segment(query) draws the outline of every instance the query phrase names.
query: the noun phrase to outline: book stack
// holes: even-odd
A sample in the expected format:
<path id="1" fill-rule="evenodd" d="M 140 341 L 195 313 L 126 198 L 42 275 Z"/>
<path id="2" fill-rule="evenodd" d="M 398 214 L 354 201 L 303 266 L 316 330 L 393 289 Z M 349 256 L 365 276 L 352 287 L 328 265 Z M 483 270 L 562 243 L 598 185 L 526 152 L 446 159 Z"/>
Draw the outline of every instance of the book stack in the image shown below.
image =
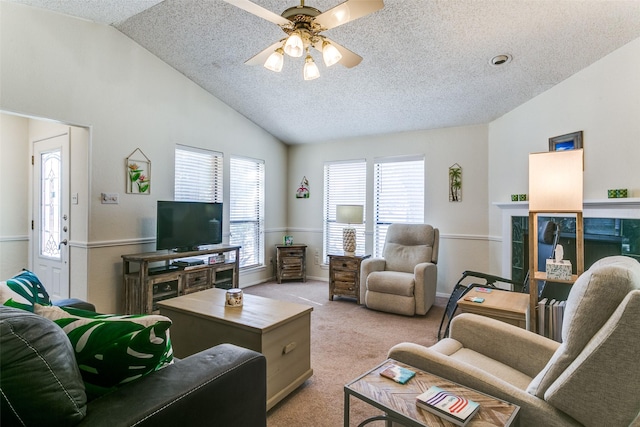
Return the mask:
<path id="1" fill-rule="evenodd" d="M 479 409 L 480 405 L 475 402 L 435 386 L 432 386 L 425 392 L 416 397 L 416 403 L 417 406 L 459 426 L 465 427 Z"/>
<path id="2" fill-rule="evenodd" d="M 543 298 L 538 303 L 537 315 L 538 323 L 538 333 L 541 335 L 559 342 L 562 342 L 562 330 L 564 313 L 565 309 L 566 301 L 559 301 L 555 299 Z"/>

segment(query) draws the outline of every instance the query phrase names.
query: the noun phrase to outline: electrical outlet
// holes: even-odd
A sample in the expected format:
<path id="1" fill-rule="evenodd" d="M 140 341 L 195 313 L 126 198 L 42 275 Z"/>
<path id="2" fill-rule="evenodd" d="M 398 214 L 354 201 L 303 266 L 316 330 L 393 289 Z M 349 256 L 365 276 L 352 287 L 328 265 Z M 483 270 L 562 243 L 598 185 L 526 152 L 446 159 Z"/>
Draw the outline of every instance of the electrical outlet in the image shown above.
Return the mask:
<path id="1" fill-rule="evenodd" d="M 117 193 L 101 193 L 101 203 L 104 204 L 119 204 L 119 194 Z"/>

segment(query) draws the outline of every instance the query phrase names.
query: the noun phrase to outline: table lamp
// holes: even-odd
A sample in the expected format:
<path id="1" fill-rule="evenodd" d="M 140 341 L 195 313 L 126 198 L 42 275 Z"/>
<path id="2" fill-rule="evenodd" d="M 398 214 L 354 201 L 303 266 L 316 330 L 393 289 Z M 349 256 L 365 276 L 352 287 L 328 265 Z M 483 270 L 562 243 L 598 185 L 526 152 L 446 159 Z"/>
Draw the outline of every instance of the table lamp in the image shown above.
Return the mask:
<path id="1" fill-rule="evenodd" d="M 349 225 L 343 229 L 343 248 L 345 256 L 354 256 L 356 248 L 356 232 L 355 228 L 351 227 L 351 224 L 363 224 L 363 205 L 336 205 L 336 222 Z"/>

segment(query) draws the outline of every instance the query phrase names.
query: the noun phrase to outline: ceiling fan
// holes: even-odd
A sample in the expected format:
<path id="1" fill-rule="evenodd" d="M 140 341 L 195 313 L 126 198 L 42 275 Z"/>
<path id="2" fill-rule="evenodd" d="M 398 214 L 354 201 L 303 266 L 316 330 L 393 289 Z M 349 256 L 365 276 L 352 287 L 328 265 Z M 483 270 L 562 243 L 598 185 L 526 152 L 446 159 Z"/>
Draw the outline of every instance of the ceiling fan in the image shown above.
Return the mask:
<path id="1" fill-rule="evenodd" d="M 305 80 L 311 80 L 319 77 L 319 70 L 310 53 L 310 47 L 314 48 L 322 53 L 326 67 L 339 63 L 349 68 L 356 66 L 361 62 L 362 57 L 343 47 L 320 33 L 367 15 L 384 8 L 383 0 L 348 0 L 324 12 L 312 7 L 305 5 L 303 0 L 299 6 L 290 7 L 279 15 L 264 8 L 248 0 L 223 0 L 226 2 L 278 25 L 288 36 L 273 44 L 245 62 L 248 66 L 262 64 L 265 68 L 277 72 L 281 71 L 284 63 L 284 54 L 294 57 L 300 57 L 306 52 L 303 74 Z"/>

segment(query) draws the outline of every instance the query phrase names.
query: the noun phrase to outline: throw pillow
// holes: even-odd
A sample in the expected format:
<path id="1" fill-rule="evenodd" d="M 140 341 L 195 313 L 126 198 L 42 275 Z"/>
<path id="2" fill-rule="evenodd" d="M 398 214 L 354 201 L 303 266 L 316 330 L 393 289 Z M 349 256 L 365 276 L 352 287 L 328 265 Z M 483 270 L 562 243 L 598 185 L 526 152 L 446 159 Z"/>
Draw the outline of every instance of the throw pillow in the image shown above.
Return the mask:
<path id="1" fill-rule="evenodd" d="M 0 282 L 0 302 L 4 305 L 22 309 L 33 312 L 33 308 L 34 304 L 47 305 L 51 304 L 49 295 L 40 281 L 35 274 L 28 270 L 23 270 L 22 272 L 3 282 Z"/>
<path id="2" fill-rule="evenodd" d="M 4 426 L 74 426 L 85 417 L 87 398 L 84 385 L 78 368 L 70 342 L 64 333 L 54 322 L 24 310 L 0 305 L 0 383 L 1 393 L 0 424 Z"/>
<path id="3" fill-rule="evenodd" d="M 67 307 L 47 306 L 35 305 L 35 312 L 57 323 L 67 335 L 75 352 L 76 359 L 90 400 L 126 383 L 136 380 L 173 362 L 173 353 L 169 335 L 170 319 L 159 315 L 105 315 Z"/>

